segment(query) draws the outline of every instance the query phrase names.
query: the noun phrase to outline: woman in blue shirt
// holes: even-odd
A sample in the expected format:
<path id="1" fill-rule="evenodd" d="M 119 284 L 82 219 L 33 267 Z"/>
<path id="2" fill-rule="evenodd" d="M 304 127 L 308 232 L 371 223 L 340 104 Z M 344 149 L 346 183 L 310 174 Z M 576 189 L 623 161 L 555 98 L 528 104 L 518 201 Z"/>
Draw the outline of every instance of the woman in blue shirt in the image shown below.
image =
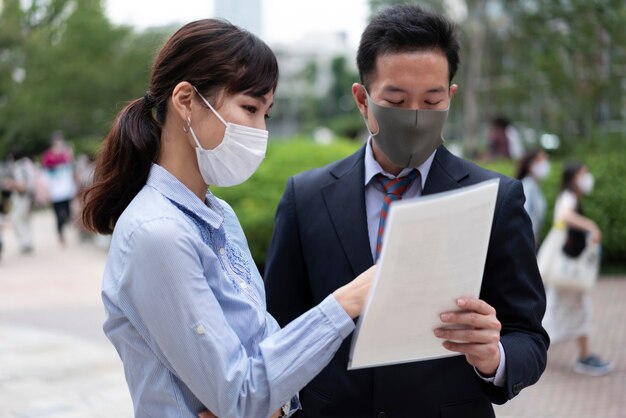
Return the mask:
<path id="1" fill-rule="evenodd" d="M 273 52 L 257 37 L 226 22 L 217 20 L 202 20 L 185 25 L 166 42 L 153 64 L 150 89 L 145 96 L 128 104 L 117 117 L 97 159 L 94 183 L 85 193 L 84 223 L 96 232 L 113 234 L 102 286 L 102 296 L 107 316 L 103 329 L 121 357 L 137 417 L 194 417 L 206 408 L 219 417 L 263 417 L 294 413 L 300 405 L 294 395 L 328 363 L 344 338 L 355 328 L 353 320 L 361 311 L 373 273 L 370 269 L 282 329 L 266 311 L 264 285 L 251 257 L 243 231 L 230 206 L 207 191 L 207 185 L 228 186 L 243 182 L 254 172 L 264 157 L 267 140 L 266 122 L 278 80 L 278 66 Z"/>

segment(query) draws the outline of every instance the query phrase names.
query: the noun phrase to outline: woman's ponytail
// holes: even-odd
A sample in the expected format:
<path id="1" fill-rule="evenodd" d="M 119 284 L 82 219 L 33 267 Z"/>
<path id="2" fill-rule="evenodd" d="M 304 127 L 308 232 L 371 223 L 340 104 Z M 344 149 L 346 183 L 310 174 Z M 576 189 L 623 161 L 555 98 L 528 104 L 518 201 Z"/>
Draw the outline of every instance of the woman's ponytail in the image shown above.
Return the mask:
<path id="1" fill-rule="evenodd" d="M 84 206 L 82 217 L 85 227 L 94 232 L 110 234 L 121 214 L 145 184 L 152 164 L 158 158 L 161 130 L 160 125 L 153 115 L 154 102 L 148 93 L 145 97 L 135 100 L 127 105 L 118 115 L 104 142 L 96 160 L 93 185 L 84 192 Z"/>

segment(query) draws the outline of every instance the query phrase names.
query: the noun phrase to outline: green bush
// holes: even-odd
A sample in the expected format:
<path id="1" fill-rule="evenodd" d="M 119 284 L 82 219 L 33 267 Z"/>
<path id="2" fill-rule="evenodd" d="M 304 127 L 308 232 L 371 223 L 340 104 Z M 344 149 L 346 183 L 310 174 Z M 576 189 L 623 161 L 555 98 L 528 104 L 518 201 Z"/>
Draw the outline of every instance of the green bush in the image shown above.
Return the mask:
<path id="1" fill-rule="evenodd" d="M 247 237 L 254 260 L 261 268 L 264 264 L 267 248 L 272 233 L 275 211 L 289 177 L 297 173 L 313 168 L 322 166 L 351 154 L 361 146 L 359 142 L 344 140 L 336 141 L 329 145 L 320 145 L 304 138 L 285 141 L 270 141 L 266 159 L 252 178 L 240 186 L 229 188 L 211 188 L 214 193 L 225 200 L 233 207 L 239 218 Z M 610 151 L 618 148 L 609 147 L 604 144 L 602 149 L 579 151 L 580 160 L 587 164 L 596 179 L 596 185 L 592 195 L 584 199 L 583 204 L 586 214 L 597 222 L 603 233 L 604 265 L 617 265 L 621 272 L 626 264 L 626 210 L 626 191 L 621 179 L 626 178 L 626 165 L 619 153 Z M 550 175 L 541 185 L 548 204 L 548 211 L 542 235 L 543 239 L 550 228 L 555 200 L 560 188 L 560 180 L 563 160 L 551 158 L 552 169 Z M 488 163 L 479 163 L 484 167 L 511 176 L 515 175 L 516 167 L 514 163 L 505 161 Z"/>
<path id="2" fill-rule="evenodd" d="M 359 142 L 344 140 L 335 141 L 328 145 L 320 145 L 303 138 L 284 141 L 270 141 L 265 161 L 261 165 L 256 173 L 246 182 L 239 186 L 228 188 L 212 188 L 213 193 L 226 201 L 232 206 L 238 217 L 244 230 L 255 262 L 261 268 L 264 264 L 268 245 L 272 234 L 275 212 L 279 201 L 284 191 L 287 180 L 290 176 L 309 169 L 322 166 L 351 154 L 361 146 Z"/>

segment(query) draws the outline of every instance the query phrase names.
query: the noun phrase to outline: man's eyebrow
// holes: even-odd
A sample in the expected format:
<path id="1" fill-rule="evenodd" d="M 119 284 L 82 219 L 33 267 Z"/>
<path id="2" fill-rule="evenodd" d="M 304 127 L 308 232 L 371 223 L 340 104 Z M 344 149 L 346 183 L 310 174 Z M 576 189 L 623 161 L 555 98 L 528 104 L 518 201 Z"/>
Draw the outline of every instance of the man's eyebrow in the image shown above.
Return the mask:
<path id="1" fill-rule="evenodd" d="M 439 86 L 439 87 L 432 88 L 426 91 L 426 93 L 440 93 L 448 91 L 443 86 Z"/>
<path id="2" fill-rule="evenodd" d="M 397 92 L 402 93 L 406 93 L 407 89 L 401 87 L 390 85 L 386 86 L 382 89 L 386 92 L 395 93 Z M 445 87 L 441 86 L 437 87 L 434 87 L 427 90 L 426 93 L 444 93 L 447 91 Z"/>

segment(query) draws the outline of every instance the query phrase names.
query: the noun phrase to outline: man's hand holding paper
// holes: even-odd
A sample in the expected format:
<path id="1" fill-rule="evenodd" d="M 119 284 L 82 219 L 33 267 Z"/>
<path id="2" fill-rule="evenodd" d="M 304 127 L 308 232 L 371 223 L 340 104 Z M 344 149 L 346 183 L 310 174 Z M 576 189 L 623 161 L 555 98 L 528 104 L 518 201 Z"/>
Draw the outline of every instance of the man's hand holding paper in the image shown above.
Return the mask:
<path id="1" fill-rule="evenodd" d="M 501 323 L 497 320 L 494 308 L 478 298 L 480 290 L 499 181 L 493 180 L 470 187 L 410 202 L 395 202 L 390 211 L 376 278 L 372 286 L 366 307 L 360 317 L 352 347 L 349 369 L 424 360 L 461 354 L 482 374 L 488 377 L 497 371 L 500 360 L 499 342 Z"/>
<path id="2" fill-rule="evenodd" d="M 435 329 L 434 333 L 439 338 L 444 339 L 443 346 L 448 350 L 464 354 L 468 362 L 473 366 L 483 375 L 487 377 L 495 375 L 500 361 L 500 351 L 499 347 L 501 324 L 497 318 L 495 309 L 484 301 L 474 298 L 461 298 L 456 301 L 460 310 L 444 312 L 439 316 L 442 322 L 451 327 L 442 327 Z"/>

